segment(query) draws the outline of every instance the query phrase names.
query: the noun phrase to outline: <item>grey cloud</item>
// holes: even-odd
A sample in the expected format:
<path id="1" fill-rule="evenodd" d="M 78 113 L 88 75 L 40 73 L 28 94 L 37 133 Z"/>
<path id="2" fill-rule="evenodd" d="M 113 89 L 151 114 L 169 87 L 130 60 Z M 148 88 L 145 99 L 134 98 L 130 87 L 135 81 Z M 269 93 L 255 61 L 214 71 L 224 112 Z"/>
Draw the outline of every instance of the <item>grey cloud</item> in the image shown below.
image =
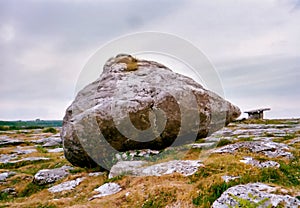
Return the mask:
<path id="1" fill-rule="evenodd" d="M 171 2 L 167 0 L 118 0 L 88 1 L 48 0 L 42 1 L 30 0 L 22 1 L 0 1 L 0 30 L 3 25 L 12 26 L 14 34 L 12 41 L 0 40 L 0 66 L 1 70 L 0 83 L 1 102 L 0 119 L 19 118 L 25 118 L 40 116 L 61 118 L 66 106 L 72 99 L 77 77 L 88 58 L 98 47 L 119 36 L 134 32 L 149 30 L 154 30 L 173 33 L 187 38 L 206 53 L 212 60 L 220 74 L 224 87 L 226 98 L 244 108 L 257 107 L 260 103 L 274 105 L 275 109 L 270 115 L 284 116 L 284 111 L 289 116 L 298 114 L 300 97 L 298 80 L 299 76 L 299 50 L 299 1 L 294 0 L 252 1 L 238 2 L 234 0 L 222 1 L 185 1 L 175 0 Z"/>

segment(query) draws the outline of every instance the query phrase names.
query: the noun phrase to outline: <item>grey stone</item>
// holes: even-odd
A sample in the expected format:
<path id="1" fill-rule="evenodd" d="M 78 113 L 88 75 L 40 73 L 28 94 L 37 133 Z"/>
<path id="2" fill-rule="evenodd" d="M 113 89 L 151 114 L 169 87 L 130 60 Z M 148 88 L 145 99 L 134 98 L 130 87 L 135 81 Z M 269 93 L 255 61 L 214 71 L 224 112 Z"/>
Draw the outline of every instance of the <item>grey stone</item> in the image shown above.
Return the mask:
<path id="1" fill-rule="evenodd" d="M 131 150 L 124 152 L 117 153 L 115 156 L 118 161 L 123 160 L 134 160 L 136 158 L 147 158 L 151 156 L 159 154 L 160 152 L 156 150 L 147 149 L 143 149 L 141 150 Z"/>
<path id="2" fill-rule="evenodd" d="M 244 157 L 244 159 L 239 161 L 242 162 L 246 164 L 249 164 L 256 167 L 261 168 L 279 168 L 280 166 L 281 165 L 277 162 L 273 161 L 269 161 L 261 162 L 252 158 L 253 157 Z"/>
<path id="3" fill-rule="evenodd" d="M 47 142 L 41 146 L 45 147 L 53 147 L 61 145 L 61 143 L 56 141 L 49 141 Z"/>
<path id="4" fill-rule="evenodd" d="M 104 184 L 93 191 L 99 192 L 99 194 L 95 195 L 91 198 L 88 200 L 93 200 L 93 199 L 102 197 L 110 195 L 115 194 L 121 191 L 123 189 L 116 183 L 106 183 Z"/>
<path id="5" fill-rule="evenodd" d="M 33 182 L 39 185 L 43 185 L 56 182 L 56 181 L 60 180 L 68 175 L 69 175 L 68 169 L 69 170 L 73 169 L 72 167 L 68 166 L 63 166 L 63 167 L 52 169 L 46 169 L 40 170 L 36 173 L 34 177 Z"/>
<path id="6" fill-rule="evenodd" d="M 202 161 L 196 160 L 174 160 L 168 162 L 160 163 L 153 165 L 149 165 L 147 162 L 143 161 L 120 161 L 112 167 L 109 174 L 109 178 L 124 174 L 135 176 L 158 176 L 175 173 L 176 172 L 181 174 L 185 176 L 193 175 L 198 169 L 200 167 L 204 167 L 204 165 L 200 163 Z"/>
<path id="7" fill-rule="evenodd" d="M 300 143 L 300 137 L 296 138 L 290 141 L 289 144 L 292 145 L 298 143 Z"/>
<path id="8" fill-rule="evenodd" d="M 104 172 L 91 172 L 93 173 L 89 173 L 88 176 L 92 177 L 96 177 L 99 176 L 104 175 Z"/>
<path id="9" fill-rule="evenodd" d="M 11 160 L 7 163 L 20 163 L 26 161 L 32 161 L 30 162 L 39 161 L 50 160 L 49 158 L 43 157 L 26 157 L 28 158 L 24 158 L 17 160 Z"/>
<path id="10" fill-rule="evenodd" d="M 15 196 L 17 193 L 16 194 L 16 189 L 11 187 L 3 189 L 0 191 L 0 193 L 3 193 Z"/>
<path id="11" fill-rule="evenodd" d="M 239 176 L 231 176 L 225 175 L 221 177 L 227 184 L 228 182 L 239 178 L 241 177 Z"/>
<path id="12" fill-rule="evenodd" d="M 24 142 L 23 140 L 15 139 L 9 137 L 5 135 L 1 135 L 0 138 L 0 147 L 7 146 L 11 146 L 23 144 Z"/>
<path id="13" fill-rule="evenodd" d="M 100 161 L 104 158 L 110 161 L 109 155 L 113 149 L 124 152 L 129 150 L 144 149 L 160 150 L 170 146 L 176 140 L 175 146 L 193 142 L 197 138 L 202 138 L 215 131 L 237 118 L 240 114 L 239 108 L 233 105 L 216 94 L 205 89 L 191 78 L 179 74 L 156 62 L 143 60 L 137 60 L 127 54 L 110 59 L 105 65 L 103 72 L 97 80 L 91 83 L 79 92 L 71 105 L 66 111 L 63 123 L 62 133 L 65 155 L 68 160 L 74 165 L 85 167 L 98 166 L 94 161 Z"/>
<path id="14" fill-rule="evenodd" d="M 11 176 L 15 175 L 16 173 L 12 171 L 8 172 L 6 172 L 0 173 L 0 181 L 4 181 Z"/>
<path id="15" fill-rule="evenodd" d="M 206 142 L 204 143 L 196 143 L 190 144 L 191 148 L 198 149 L 207 149 L 215 147 L 217 143 L 215 142 Z"/>
<path id="16" fill-rule="evenodd" d="M 3 163 L 7 163 L 12 160 L 17 158 L 18 157 L 17 154 L 1 154 L 0 157 L 0 162 Z"/>
<path id="17" fill-rule="evenodd" d="M 60 184 L 54 186 L 48 189 L 49 192 L 54 193 L 65 191 L 71 190 L 73 189 L 81 183 L 85 178 L 83 176 L 82 178 L 78 178 L 74 180 L 64 182 Z"/>
<path id="18" fill-rule="evenodd" d="M 45 144 L 50 143 L 48 144 L 53 143 L 62 144 L 62 139 L 60 137 L 56 137 L 50 136 L 52 137 L 46 137 L 36 140 L 32 140 L 31 142 L 38 144 Z"/>
<path id="19" fill-rule="evenodd" d="M 35 152 L 37 152 L 37 150 L 32 148 L 33 147 L 23 147 L 17 146 L 17 148 L 13 151 L 17 154 L 29 154 Z"/>
<path id="20" fill-rule="evenodd" d="M 65 151 L 62 149 L 64 148 L 57 148 L 53 149 L 48 149 L 47 151 L 50 153 L 57 153 Z"/>
<path id="21" fill-rule="evenodd" d="M 254 203 L 257 203 L 266 200 L 259 208 L 268 207 L 268 206 L 277 207 L 280 203 L 284 203 L 286 208 L 297 208 L 300 206 L 300 202 L 297 198 L 287 195 L 274 194 L 278 189 L 278 188 L 261 183 L 251 183 L 244 185 L 238 185 L 230 188 L 223 193 L 220 198 L 219 198 L 213 203 L 212 208 L 229 208 L 229 206 L 234 207 L 238 206 L 238 202 L 231 196 L 234 196 L 251 201 Z"/>
<path id="22" fill-rule="evenodd" d="M 288 152 L 289 148 L 288 145 L 280 143 L 273 142 L 255 141 L 250 141 L 248 142 L 241 142 L 233 144 L 230 144 L 223 147 L 217 149 L 212 152 L 215 153 L 233 153 L 239 150 L 240 149 L 245 148 L 249 150 L 251 152 L 258 153 L 262 153 L 271 158 L 280 157 L 285 157 L 290 159 L 294 157 L 293 156 L 292 153 Z"/>

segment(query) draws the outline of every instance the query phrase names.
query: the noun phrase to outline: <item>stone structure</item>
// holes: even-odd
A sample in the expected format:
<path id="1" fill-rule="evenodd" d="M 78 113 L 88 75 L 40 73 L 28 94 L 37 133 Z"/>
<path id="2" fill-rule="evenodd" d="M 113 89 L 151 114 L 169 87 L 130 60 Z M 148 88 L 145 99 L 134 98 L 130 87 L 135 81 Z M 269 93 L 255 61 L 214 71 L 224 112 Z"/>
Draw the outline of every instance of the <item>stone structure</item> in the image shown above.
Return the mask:
<path id="1" fill-rule="evenodd" d="M 264 111 L 268 111 L 272 109 L 269 108 L 260 108 L 262 109 L 258 109 L 249 111 L 246 111 L 244 112 L 248 114 L 248 118 L 251 119 L 263 119 L 264 117 L 263 118 L 263 113 Z"/>

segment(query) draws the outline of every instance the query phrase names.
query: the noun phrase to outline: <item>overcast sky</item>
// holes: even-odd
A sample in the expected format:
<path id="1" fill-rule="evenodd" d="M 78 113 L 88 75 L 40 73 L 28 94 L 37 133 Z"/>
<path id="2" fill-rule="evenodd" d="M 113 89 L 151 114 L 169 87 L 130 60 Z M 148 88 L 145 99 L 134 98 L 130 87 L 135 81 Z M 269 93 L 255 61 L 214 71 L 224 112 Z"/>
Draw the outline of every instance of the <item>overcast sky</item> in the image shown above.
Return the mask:
<path id="1" fill-rule="evenodd" d="M 0 5 L 0 120 L 51 119 L 62 119 L 66 109 L 73 99 L 74 95 L 76 82 L 83 67 L 91 55 L 102 45 L 120 36 L 135 32 L 152 31 L 166 32 L 177 35 L 188 40 L 205 53 L 215 67 L 223 84 L 225 98 L 240 107 L 242 111 L 254 109 L 260 107 L 269 107 L 273 109 L 265 114 L 267 118 L 283 118 L 300 117 L 300 7 L 300 3 L 296 0 L 218 0 L 214 1 L 176 0 L 103 0 L 95 1 L 81 0 L 73 1 L 69 0 L 27 1 L 1 0 Z"/>

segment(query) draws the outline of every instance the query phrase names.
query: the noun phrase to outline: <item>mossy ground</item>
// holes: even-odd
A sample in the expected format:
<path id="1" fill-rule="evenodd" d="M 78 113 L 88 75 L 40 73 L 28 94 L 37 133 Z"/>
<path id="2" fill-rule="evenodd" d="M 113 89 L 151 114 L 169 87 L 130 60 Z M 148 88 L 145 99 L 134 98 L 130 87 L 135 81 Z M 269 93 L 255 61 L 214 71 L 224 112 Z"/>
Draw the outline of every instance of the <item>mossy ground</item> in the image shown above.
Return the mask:
<path id="1" fill-rule="evenodd" d="M 108 179 L 108 173 L 95 177 L 88 176 L 88 172 L 95 171 L 82 168 L 76 168 L 72 170 L 70 175 L 62 180 L 55 183 L 56 184 L 81 177 L 87 177 L 82 183 L 73 190 L 52 194 L 47 189 L 53 185 L 38 186 L 32 183 L 33 176 L 39 169 L 56 168 L 65 165 L 72 165 L 63 157 L 63 153 L 48 153 L 38 145 L 38 151 L 26 156 L 38 156 L 51 158 L 50 160 L 31 163 L 26 162 L 19 164 L 4 165 L 0 163 L 0 172 L 11 171 L 15 171 L 17 174 L 7 179 L 7 182 L 0 183 L 0 191 L 5 188 L 12 187 L 16 188 L 16 195 L 0 194 L 0 207 L 38 207 L 42 208 L 67 207 L 79 208 L 82 207 L 126 207 L 130 208 L 139 207 L 147 208 L 152 207 L 165 207 L 168 205 L 178 205 L 181 207 L 210 207 L 215 200 L 228 188 L 238 184 L 244 184 L 252 182 L 261 182 L 279 186 L 287 190 L 287 193 L 293 196 L 300 196 L 300 157 L 299 142 L 292 145 L 295 158 L 291 160 L 283 158 L 274 158 L 273 160 L 279 162 L 281 166 L 277 169 L 273 168 L 261 169 L 239 162 L 245 156 L 251 156 L 259 161 L 271 160 L 261 154 L 257 154 L 242 151 L 234 154 L 210 154 L 202 163 L 206 166 L 200 168 L 194 175 L 186 177 L 176 173 L 159 177 L 142 177 L 120 176 L 112 179 Z M 122 191 L 116 194 L 89 201 L 88 199 L 97 194 L 93 190 L 103 184 L 112 181 L 117 183 L 122 187 Z M 191 149 L 184 155 L 184 159 L 199 159 L 204 152 L 197 149 Z M 161 161 L 165 161 L 170 158 L 177 159 L 176 152 L 170 152 L 150 162 L 156 163 Z M 299 136 L 299 131 L 295 134 L 286 136 L 278 139 L 278 142 L 282 142 L 286 143 Z M 25 140 L 31 140 L 32 138 L 30 134 L 17 133 L 9 137 L 21 138 Z M 222 175 L 240 176 L 240 178 L 227 183 L 222 180 Z M 0 154 L 9 154 L 15 147 L 0 148 Z M 268 121 L 264 123 L 279 124 L 295 121 L 281 120 Z M 226 145 L 227 141 L 223 141 L 220 146 Z M 26 143 L 21 146 L 29 146 Z M 261 120 L 257 123 L 263 123 Z"/>

